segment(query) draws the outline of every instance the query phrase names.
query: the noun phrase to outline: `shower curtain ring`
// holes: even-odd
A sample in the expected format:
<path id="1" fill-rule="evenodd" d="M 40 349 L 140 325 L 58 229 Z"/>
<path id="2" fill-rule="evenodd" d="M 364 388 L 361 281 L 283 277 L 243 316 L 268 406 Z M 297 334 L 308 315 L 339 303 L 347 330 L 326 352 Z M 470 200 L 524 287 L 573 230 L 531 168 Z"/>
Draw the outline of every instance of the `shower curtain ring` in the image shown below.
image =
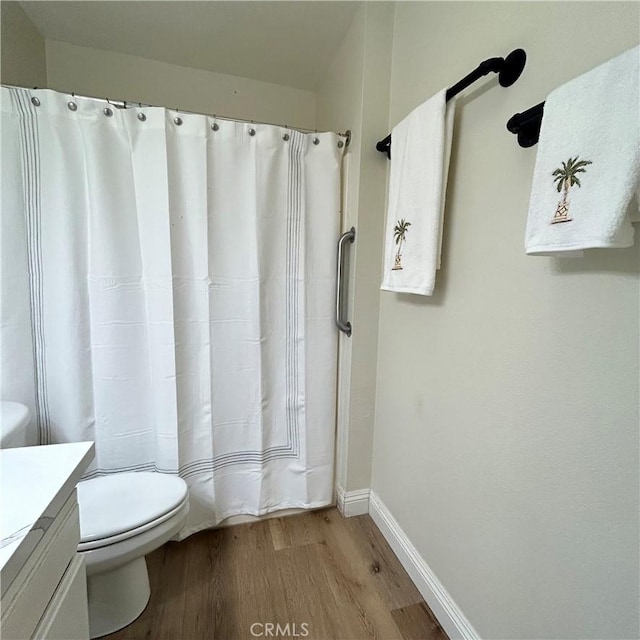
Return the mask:
<path id="1" fill-rule="evenodd" d="M 108 106 L 103 109 L 103 112 L 105 116 L 109 117 L 113 116 L 113 110 Z M 105 98 L 106 101 L 108 105 L 112 104 L 108 98 Z"/>

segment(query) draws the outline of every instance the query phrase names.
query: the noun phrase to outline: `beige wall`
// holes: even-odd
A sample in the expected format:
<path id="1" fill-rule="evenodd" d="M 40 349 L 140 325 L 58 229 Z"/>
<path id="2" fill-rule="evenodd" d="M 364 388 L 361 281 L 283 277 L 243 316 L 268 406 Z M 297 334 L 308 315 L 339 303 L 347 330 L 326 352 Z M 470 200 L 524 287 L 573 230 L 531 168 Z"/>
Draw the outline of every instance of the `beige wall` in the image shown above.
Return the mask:
<path id="1" fill-rule="evenodd" d="M 346 492 L 370 488 L 375 394 L 380 272 L 380 250 L 383 226 L 387 163 L 385 158 L 375 151 L 375 144 L 388 127 L 389 86 L 394 4 L 385 2 L 366 3 L 359 12 L 317 92 L 318 128 L 338 130 L 352 129 L 353 141 L 345 158 L 346 190 L 346 203 L 343 228 L 357 227 L 356 243 L 350 249 L 349 318 L 353 326 L 353 335 L 349 338 L 342 335 L 340 339 L 340 378 L 339 382 L 337 482 Z"/>
<path id="2" fill-rule="evenodd" d="M 381 293 L 375 438 L 372 486 L 483 638 L 637 638 L 639 633 L 639 248 L 591 251 L 582 260 L 527 257 L 522 246 L 536 148 L 522 150 L 504 126 L 511 115 L 541 101 L 552 88 L 638 43 L 639 7 L 638 3 L 410 2 L 396 5 L 390 115 L 392 125 L 432 94 L 462 77 L 484 58 L 504 54 L 521 45 L 528 53 L 527 69 L 516 85 L 504 90 L 488 79 L 458 102 L 447 201 L 443 262 L 434 298 Z"/>
<path id="3" fill-rule="evenodd" d="M 17 2 L 3 1 L 0 5 L 0 21 L 1 25 L 0 80 L 5 84 L 14 84 L 19 86 L 38 87 L 46 86 L 45 44 L 43 38 Z"/>
<path id="4" fill-rule="evenodd" d="M 209 114 L 215 114 L 244 119 L 252 119 L 311 129 L 315 128 L 315 93 L 259 81 L 184 67 L 134 56 L 77 46 L 59 42 L 46 41 L 48 87 L 61 91 L 71 91 L 99 97 L 110 97 Z"/>

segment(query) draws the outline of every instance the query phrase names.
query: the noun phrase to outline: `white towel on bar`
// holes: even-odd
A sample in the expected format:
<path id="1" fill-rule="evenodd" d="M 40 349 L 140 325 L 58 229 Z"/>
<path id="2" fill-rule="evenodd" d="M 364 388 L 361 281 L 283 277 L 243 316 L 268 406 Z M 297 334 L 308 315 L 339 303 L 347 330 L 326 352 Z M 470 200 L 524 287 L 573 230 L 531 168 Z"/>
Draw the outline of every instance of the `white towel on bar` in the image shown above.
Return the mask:
<path id="1" fill-rule="evenodd" d="M 446 103 L 445 88 L 414 110 L 392 130 L 391 165 L 384 249 L 384 269 L 381 290 L 426 295 L 433 295 L 436 270 L 440 268 L 440 261 L 444 205 L 451 145 L 454 109 L 453 101 Z"/>
<path id="2" fill-rule="evenodd" d="M 525 242 L 526 254 L 550 255 L 591 248 L 626 247 L 633 245 L 634 233 L 631 222 L 637 218 L 637 203 L 633 202 L 640 176 L 640 47 L 636 47 L 552 91 L 545 103 L 532 187 Z"/>

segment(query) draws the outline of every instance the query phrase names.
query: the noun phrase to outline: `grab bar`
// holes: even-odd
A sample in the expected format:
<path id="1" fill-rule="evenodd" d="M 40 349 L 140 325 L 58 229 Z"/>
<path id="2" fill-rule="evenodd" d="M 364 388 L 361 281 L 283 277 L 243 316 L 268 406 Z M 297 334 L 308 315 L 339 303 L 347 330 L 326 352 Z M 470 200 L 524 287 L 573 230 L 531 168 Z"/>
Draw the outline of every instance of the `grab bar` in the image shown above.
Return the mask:
<path id="1" fill-rule="evenodd" d="M 343 278 L 344 246 L 347 241 L 353 243 L 355 239 L 356 231 L 352 226 L 351 229 L 343 234 L 338 241 L 337 262 L 337 276 L 336 293 L 335 322 L 339 330 L 343 332 L 349 337 L 352 333 L 352 326 L 350 322 L 342 319 L 343 297 Z"/>

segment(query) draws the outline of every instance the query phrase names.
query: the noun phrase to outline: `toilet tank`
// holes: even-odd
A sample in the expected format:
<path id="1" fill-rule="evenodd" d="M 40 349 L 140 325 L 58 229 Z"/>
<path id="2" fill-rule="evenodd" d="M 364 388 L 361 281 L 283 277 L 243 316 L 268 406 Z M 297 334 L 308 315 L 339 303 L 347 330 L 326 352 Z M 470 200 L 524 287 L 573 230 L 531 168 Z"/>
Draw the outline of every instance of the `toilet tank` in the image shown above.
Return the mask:
<path id="1" fill-rule="evenodd" d="M 30 420 L 29 409 L 23 404 L 16 402 L 1 401 L 0 404 L 0 447 L 1 449 L 27 446 L 27 428 Z"/>

